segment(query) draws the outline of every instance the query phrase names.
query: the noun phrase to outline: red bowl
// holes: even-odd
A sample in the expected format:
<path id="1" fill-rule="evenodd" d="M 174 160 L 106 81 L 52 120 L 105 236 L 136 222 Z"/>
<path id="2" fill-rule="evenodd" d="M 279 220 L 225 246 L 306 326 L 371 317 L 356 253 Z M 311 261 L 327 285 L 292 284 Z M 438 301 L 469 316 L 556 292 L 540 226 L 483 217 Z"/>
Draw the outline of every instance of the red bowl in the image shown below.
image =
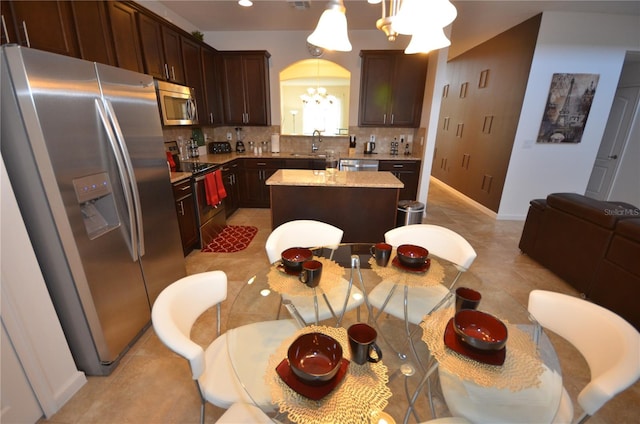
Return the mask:
<path id="1" fill-rule="evenodd" d="M 470 346 L 482 350 L 500 350 L 505 346 L 508 336 L 508 332 L 504 323 L 492 315 L 477 310 L 465 309 L 456 313 L 454 317 L 454 330 L 463 341 Z"/>
<path id="2" fill-rule="evenodd" d="M 420 267 L 424 265 L 427 259 L 429 252 L 427 249 L 420 246 L 408 244 L 404 244 L 397 247 L 397 255 L 399 260 L 401 264 L 408 267 L 415 268 Z"/>
<path id="3" fill-rule="evenodd" d="M 340 343 L 330 336 L 317 332 L 313 332 L 302 335 L 295 340 L 288 349 L 287 356 L 292 371 L 299 379 L 308 384 L 315 385 L 322 384 L 332 379 L 340 369 L 343 352 Z"/>
<path id="4" fill-rule="evenodd" d="M 302 263 L 312 259 L 313 255 L 312 251 L 310 249 L 298 247 L 294 247 L 285 250 L 282 252 L 281 257 L 283 264 L 288 268 L 294 270 L 302 270 Z"/>

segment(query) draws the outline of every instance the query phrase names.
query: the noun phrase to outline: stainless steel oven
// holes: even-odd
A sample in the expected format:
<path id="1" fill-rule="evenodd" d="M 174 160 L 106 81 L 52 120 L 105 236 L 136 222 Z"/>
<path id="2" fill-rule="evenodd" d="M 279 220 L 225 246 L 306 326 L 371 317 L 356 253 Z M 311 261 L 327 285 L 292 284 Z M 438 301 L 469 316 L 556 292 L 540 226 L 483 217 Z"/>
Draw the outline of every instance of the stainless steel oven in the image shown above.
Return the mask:
<path id="1" fill-rule="evenodd" d="M 215 168 L 193 176 L 193 191 L 195 195 L 196 208 L 197 212 L 197 220 L 199 228 L 200 248 L 204 247 L 214 239 L 223 229 L 226 225 L 226 219 L 224 202 L 220 202 L 217 206 L 212 206 L 207 204 L 205 187 L 205 178 L 207 173 L 220 169 L 217 167 Z"/>
<path id="2" fill-rule="evenodd" d="M 196 219 L 199 230 L 199 247 L 202 248 L 212 241 L 223 229 L 226 225 L 226 216 L 225 214 L 224 201 L 214 206 L 208 204 L 206 198 L 205 179 L 207 174 L 220 170 L 220 166 L 216 164 L 197 162 L 179 162 L 179 171 L 192 173 L 191 181 L 196 212 Z"/>
<path id="3" fill-rule="evenodd" d="M 156 80 L 157 96 L 163 125 L 167 126 L 182 125 L 193 125 L 198 124 L 197 107 L 193 88 L 188 87 L 162 81 Z"/>

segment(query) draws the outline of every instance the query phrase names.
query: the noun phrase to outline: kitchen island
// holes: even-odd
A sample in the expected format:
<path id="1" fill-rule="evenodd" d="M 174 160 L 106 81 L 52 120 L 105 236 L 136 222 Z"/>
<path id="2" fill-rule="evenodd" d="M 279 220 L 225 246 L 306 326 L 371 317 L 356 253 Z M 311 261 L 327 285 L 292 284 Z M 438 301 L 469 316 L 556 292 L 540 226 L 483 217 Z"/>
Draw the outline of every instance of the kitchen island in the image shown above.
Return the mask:
<path id="1" fill-rule="evenodd" d="M 395 227 L 399 191 L 404 184 L 390 172 L 354 172 L 336 171 L 330 174 L 325 171 L 280 169 L 265 182 L 270 186 L 272 229 L 290 220 L 307 219 L 322 221 L 340 228 L 344 231 L 343 242 L 374 242 L 383 241 L 385 232 Z"/>

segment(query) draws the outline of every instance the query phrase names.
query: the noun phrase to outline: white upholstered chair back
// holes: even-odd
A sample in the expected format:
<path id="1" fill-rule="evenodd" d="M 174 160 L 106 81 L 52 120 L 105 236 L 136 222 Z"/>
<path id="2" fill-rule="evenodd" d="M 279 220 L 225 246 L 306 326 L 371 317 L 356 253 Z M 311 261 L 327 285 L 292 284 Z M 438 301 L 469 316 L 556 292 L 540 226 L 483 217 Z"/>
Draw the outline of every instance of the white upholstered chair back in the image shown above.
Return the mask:
<path id="1" fill-rule="evenodd" d="M 313 220 L 294 220 L 282 224 L 274 229 L 267 239 L 265 245 L 265 249 L 270 263 L 274 263 L 281 258 L 281 253 L 288 248 L 295 247 L 332 247 L 336 248 L 341 242 L 343 235 L 343 230 L 327 223 Z"/>
<path id="2" fill-rule="evenodd" d="M 600 306 L 579 298 L 559 293 L 541 290 L 534 290 L 529 294 L 528 310 L 543 327 L 559 335 L 571 343 L 584 357 L 590 369 L 591 380 L 579 393 L 577 400 L 585 413 L 581 419 L 594 414 L 610 399 L 636 382 L 640 376 L 640 333 L 626 321 L 616 314 Z"/>

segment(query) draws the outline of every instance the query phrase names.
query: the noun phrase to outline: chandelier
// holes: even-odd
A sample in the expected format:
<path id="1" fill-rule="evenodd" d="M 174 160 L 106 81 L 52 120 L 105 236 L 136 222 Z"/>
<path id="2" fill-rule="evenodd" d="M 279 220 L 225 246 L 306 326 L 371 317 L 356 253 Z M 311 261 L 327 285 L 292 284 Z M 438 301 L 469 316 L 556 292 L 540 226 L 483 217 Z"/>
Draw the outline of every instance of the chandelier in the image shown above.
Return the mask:
<path id="1" fill-rule="evenodd" d="M 336 100 L 335 96 L 328 94 L 326 88 L 322 87 L 314 88 L 310 87 L 307 89 L 307 93 L 300 96 L 301 99 L 304 104 L 313 103 L 319 105 L 329 103 L 327 104 L 332 104 Z"/>
<path id="2" fill-rule="evenodd" d="M 394 42 L 399 34 L 411 35 L 412 39 L 405 50 L 406 54 L 419 53 L 425 53 L 451 45 L 450 41 L 444 33 L 444 28 L 453 22 L 457 15 L 457 11 L 454 5 L 448 0 L 367 0 L 372 4 L 381 4 L 382 14 L 381 18 L 377 20 L 376 27 L 384 32 L 389 41 Z M 342 0 L 330 0 L 319 20 L 316 29 L 307 39 L 309 43 L 329 50 L 346 51 L 351 51 L 352 47 L 348 38 L 347 29 L 346 9 Z"/>

